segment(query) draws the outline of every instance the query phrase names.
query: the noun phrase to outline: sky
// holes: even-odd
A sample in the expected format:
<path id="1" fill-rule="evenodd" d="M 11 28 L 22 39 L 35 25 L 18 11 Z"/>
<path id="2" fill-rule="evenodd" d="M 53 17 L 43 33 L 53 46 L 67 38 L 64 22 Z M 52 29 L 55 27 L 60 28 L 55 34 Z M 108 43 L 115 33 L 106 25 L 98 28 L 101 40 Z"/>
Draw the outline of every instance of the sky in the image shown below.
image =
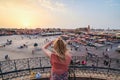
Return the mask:
<path id="1" fill-rule="evenodd" d="M 107 29 L 107 28 L 114 29 L 120 29 L 120 0 L 0 0 L 0 28 L 40 28 L 64 28 L 71 29 L 83 27 L 87 27 L 89 24 L 91 28 Z"/>

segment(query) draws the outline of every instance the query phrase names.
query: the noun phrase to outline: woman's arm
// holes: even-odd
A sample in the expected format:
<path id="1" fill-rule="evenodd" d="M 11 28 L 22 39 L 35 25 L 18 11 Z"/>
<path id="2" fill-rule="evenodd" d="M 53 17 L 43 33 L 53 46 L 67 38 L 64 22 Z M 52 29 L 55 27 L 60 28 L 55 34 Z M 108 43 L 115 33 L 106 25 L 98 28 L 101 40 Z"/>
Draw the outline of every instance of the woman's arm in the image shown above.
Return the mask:
<path id="1" fill-rule="evenodd" d="M 53 42 L 54 41 L 52 41 L 48 43 L 42 47 L 43 52 L 50 58 L 52 53 L 51 51 L 47 49 Z"/>

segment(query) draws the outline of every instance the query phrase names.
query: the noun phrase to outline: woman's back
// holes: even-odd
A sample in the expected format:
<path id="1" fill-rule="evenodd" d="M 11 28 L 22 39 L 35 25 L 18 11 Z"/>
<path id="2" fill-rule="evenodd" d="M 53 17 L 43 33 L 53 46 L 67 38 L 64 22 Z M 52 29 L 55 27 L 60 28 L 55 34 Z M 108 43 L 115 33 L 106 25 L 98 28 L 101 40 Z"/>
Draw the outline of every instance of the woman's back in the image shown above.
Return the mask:
<path id="1" fill-rule="evenodd" d="M 68 67 L 71 61 L 71 57 L 68 55 L 66 55 L 64 62 L 63 60 L 59 60 L 61 59 L 55 54 L 52 54 L 51 57 L 51 62 L 52 68 L 52 72 L 54 72 L 58 74 L 61 74 L 68 70 Z"/>

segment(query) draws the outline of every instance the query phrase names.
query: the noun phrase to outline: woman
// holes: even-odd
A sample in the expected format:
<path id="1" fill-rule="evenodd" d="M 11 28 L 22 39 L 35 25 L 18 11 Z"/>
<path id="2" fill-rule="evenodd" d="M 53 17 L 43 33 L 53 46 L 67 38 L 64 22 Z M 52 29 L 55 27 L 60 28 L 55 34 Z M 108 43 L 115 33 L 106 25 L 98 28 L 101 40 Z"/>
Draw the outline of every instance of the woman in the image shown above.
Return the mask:
<path id="1" fill-rule="evenodd" d="M 68 80 L 68 68 L 71 61 L 71 56 L 68 51 L 66 45 L 63 40 L 59 37 L 60 38 L 57 38 L 54 42 L 52 41 L 45 45 L 42 49 L 46 55 L 50 58 L 50 61 L 52 66 L 51 71 L 51 75 L 50 80 Z M 47 49 L 53 42 L 53 46 L 54 50 L 52 53 L 51 51 Z"/>

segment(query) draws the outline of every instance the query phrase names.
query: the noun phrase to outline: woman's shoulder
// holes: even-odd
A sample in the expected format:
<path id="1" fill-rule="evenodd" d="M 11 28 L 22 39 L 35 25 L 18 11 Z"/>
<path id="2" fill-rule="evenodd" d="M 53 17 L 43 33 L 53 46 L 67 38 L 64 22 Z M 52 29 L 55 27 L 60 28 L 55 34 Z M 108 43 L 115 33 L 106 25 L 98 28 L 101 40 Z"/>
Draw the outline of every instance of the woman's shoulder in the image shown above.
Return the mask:
<path id="1" fill-rule="evenodd" d="M 54 53 L 52 53 L 51 56 L 51 58 L 56 57 L 58 56 Z"/>

